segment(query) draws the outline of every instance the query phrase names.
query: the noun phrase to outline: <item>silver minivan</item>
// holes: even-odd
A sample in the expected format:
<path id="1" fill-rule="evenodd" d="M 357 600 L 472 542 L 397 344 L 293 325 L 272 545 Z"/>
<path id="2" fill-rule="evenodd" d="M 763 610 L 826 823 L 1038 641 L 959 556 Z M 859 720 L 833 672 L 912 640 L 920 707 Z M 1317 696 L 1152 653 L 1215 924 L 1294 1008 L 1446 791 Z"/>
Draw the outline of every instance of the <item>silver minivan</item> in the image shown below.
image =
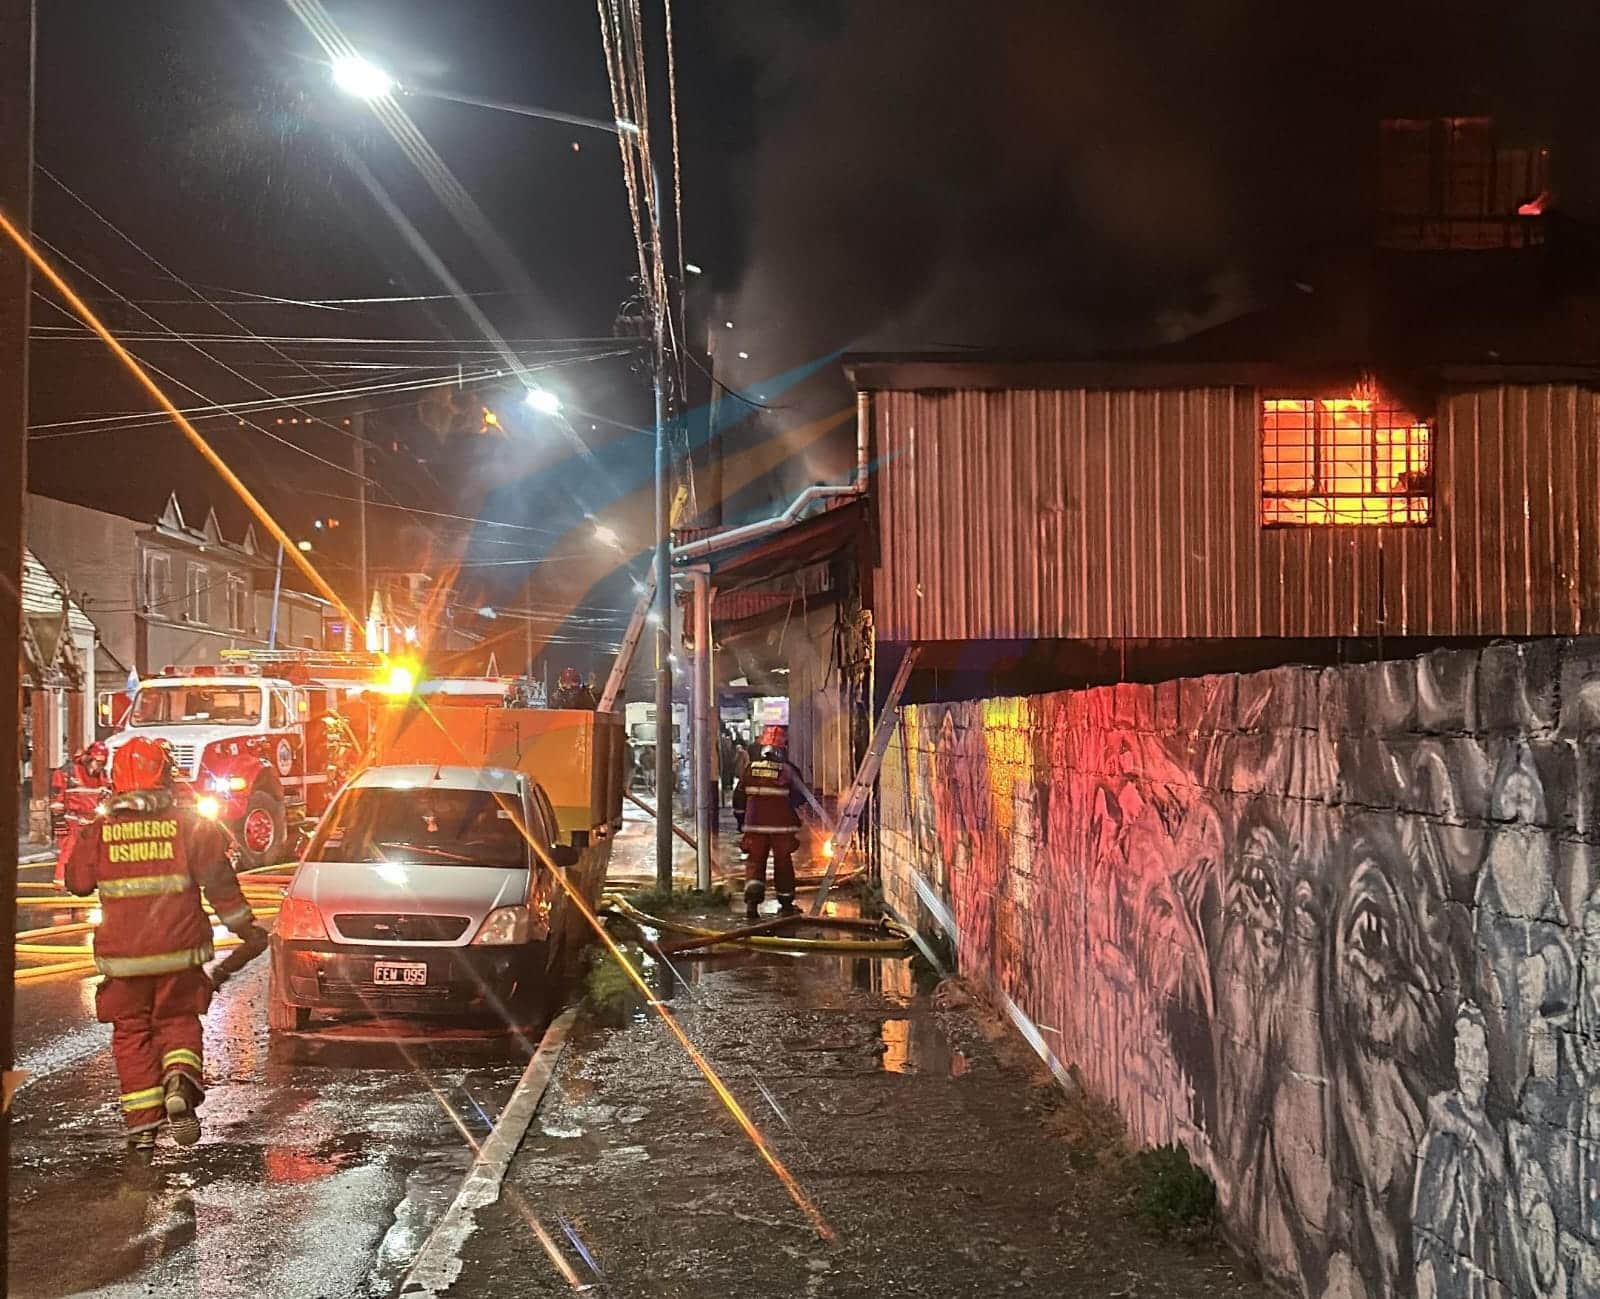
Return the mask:
<path id="1" fill-rule="evenodd" d="M 439 1014 L 486 1010 L 508 1015 L 540 1004 L 558 982 L 561 953 L 585 942 L 584 919 L 544 861 L 553 861 L 571 887 L 590 902 L 599 882 L 582 878 L 579 849 L 558 843 L 555 817 L 544 791 L 522 771 L 458 766 L 408 765 L 369 768 L 352 779 L 321 820 L 285 895 L 272 939 L 268 1021 L 273 1030 L 302 1030 L 316 1011 Z M 543 857 L 530 848 L 530 838 L 544 850 Z"/>

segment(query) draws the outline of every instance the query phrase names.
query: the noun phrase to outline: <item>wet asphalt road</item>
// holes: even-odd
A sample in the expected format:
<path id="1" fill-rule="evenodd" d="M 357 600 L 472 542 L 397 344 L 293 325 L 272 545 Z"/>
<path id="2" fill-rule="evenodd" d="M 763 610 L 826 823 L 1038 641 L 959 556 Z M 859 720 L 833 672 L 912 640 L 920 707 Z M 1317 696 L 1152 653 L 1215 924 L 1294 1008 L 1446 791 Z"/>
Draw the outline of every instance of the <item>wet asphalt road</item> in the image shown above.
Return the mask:
<path id="1" fill-rule="evenodd" d="M 70 1295 L 227 1297 L 234 1296 L 379 1296 L 393 1293 L 417 1248 L 455 1193 L 472 1157 L 469 1142 L 485 1135 L 511 1093 L 538 1035 L 538 1024 L 515 1036 L 483 1026 L 352 1022 L 272 1042 L 265 1026 L 266 963 L 263 958 L 227 985 L 214 1001 L 206 1026 L 207 1073 L 211 1081 L 202 1144 L 185 1152 L 164 1139 L 153 1165 L 143 1169 L 125 1159 L 108 1027 L 93 1019 L 93 981 L 57 982 L 18 989 L 16 1016 L 18 1066 L 32 1075 L 14 1099 L 9 1294 L 30 1299 Z"/>

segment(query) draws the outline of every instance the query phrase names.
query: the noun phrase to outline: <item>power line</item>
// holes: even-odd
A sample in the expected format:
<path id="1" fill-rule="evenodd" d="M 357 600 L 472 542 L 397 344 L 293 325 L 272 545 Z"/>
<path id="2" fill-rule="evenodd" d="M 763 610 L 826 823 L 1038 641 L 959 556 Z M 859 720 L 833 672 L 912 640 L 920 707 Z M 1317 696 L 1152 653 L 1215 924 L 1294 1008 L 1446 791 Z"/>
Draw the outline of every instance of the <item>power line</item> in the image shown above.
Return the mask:
<path id="1" fill-rule="evenodd" d="M 209 403 L 182 411 L 187 418 L 219 417 L 276 407 L 295 408 L 378 395 L 419 392 L 443 387 L 482 383 L 508 377 L 503 370 L 480 371 L 470 373 L 449 373 L 427 380 L 406 380 L 284 395 L 269 394 L 266 398 L 226 403 Z M 164 416 L 142 412 L 131 412 L 34 424 L 30 426 L 30 437 L 70 436 L 70 433 L 51 433 L 50 430 L 98 431 L 89 426 L 117 424 L 121 428 L 135 428 L 164 422 Z M 526 367 L 533 372 L 557 368 L 562 365 L 587 363 L 627 355 L 629 351 L 620 349 L 609 353 L 597 353 Z M 202 395 L 187 385 L 180 385 L 193 394 Z M 269 391 L 258 384 L 252 384 L 258 391 Z"/>
<path id="2" fill-rule="evenodd" d="M 102 225 L 143 257 L 171 281 L 193 295 L 199 304 L 208 306 L 235 327 L 249 333 L 248 327 L 231 314 L 221 305 L 204 297 L 199 291 L 179 276 L 48 169 L 41 164 L 36 169 L 82 207 Z M 342 435 L 353 438 L 353 434 L 317 417 L 317 422 Z M 269 343 L 263 344 L 285 360 L 297 365 L 286 353 Z M 163 329 L 168 327 L 142 308 L 134 307 Z M 302 365 L 300 369 L 310 378 L 327 386 L 326 382 Z M 132 303 L 124 297 L 123 302 Z M 209 355 L 196 347 L 202 354 Z M 169 331 L 177 337 L 176 331 Z"/>

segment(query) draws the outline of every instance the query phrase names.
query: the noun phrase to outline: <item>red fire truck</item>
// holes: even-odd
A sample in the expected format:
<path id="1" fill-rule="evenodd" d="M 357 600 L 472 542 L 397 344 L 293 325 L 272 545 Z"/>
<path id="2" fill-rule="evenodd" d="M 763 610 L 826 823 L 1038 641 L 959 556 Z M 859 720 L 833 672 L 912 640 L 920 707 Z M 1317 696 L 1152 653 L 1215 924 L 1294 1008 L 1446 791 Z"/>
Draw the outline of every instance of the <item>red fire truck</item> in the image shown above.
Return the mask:
<path id="1" fill-rule="evenodd" d="M 157 676 L 141 680 L 117 732 L 106 741 L 113 751 L 134 734 L 159 739 L 167 744 L 202 813 L 217 818 L 231 830 L 246 864 L 254 866 L 284 860 L 304 822 L 319 816 L 354 764 L 365 740 L 365 695 L 383 690 L 386 672 L 394 671 L 375 656 L 307 650 L 223 652 L 230 660 L 222 665 L 168 666 Z"/>

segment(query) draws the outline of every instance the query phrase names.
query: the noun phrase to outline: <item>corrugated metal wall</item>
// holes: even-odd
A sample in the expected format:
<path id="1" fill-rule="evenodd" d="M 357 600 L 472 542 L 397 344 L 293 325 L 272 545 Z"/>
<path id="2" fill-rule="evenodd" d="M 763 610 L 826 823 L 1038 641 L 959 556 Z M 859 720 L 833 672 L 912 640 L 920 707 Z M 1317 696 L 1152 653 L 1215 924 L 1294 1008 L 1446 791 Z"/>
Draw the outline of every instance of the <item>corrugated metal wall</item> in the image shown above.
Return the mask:
<path id="1" fill-rule="evenodd" d="M 1259 521 L 1259 392 L 1249 388 L 875 392 L 870 397 L 881 557 L 873 594 L 879 638 L 894 641 L 1029 638 L 1376 636 L 1382 590 L 1386 635 L 1580 634 L 1600 627 L 1600 453 L 1595 392 L 1573 385 L 1483 387 L 1442 396 L 1436 414 L 1434 523 L 1419 528 L 1261 528 Z"/>

